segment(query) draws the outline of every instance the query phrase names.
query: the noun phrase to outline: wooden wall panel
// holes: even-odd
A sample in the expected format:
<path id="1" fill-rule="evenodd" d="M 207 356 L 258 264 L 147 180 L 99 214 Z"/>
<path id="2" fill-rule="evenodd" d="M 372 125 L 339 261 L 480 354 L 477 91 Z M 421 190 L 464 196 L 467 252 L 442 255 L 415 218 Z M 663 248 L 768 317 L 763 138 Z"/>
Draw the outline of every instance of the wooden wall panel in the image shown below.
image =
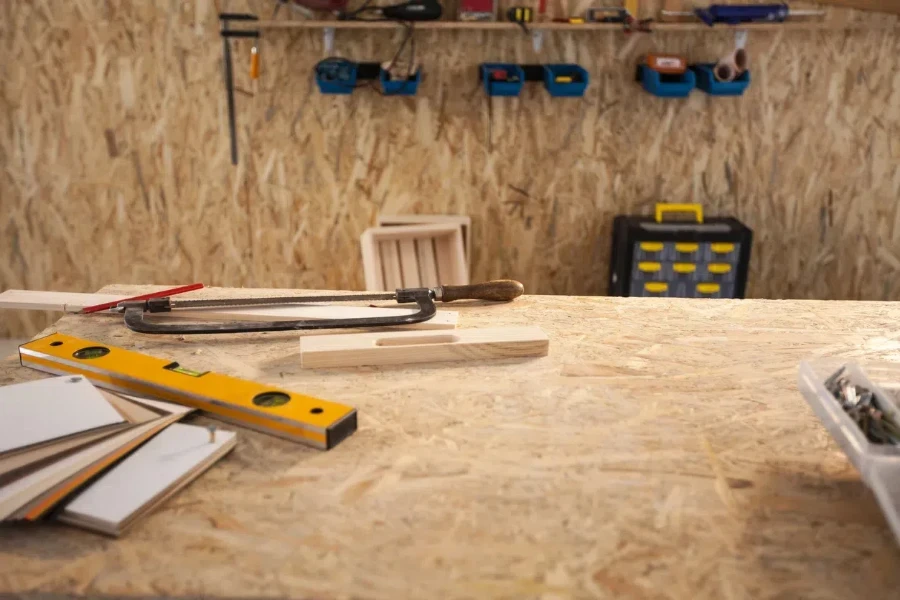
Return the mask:
<path id="1" fill-rule="evenodd" d="M 656 33 L 631 40 L 619 32 L 547 33 L 541 53 L 534 53 L 529 38 L 517 32 L 420 31 L 416 35 L 418 57 L 427 69 L 418 98 L 389 98 L 367 88 L 339 98 L 318 95 L 311 68 L 324 55 L 319 31 L 267 31 L 260 44 L 262 76 L 252 83 L 247 76 L 249 41 L 234 42 L 241 164 L 230 166 L 217 8 L 213 2 L 83 2 L 75 3 L 1 3 L 0 8 L 0 287 L 89 291 L 114 282 L 363 289 L 359 237 L 378 212 L 466 213 L 473 217 L 473 281 L 497 277 L 520 278 L 531 293 L 597 294 L 605 292 L 612 217 L 620 213 L 648 213 L 655 201 L 702 202 L 710 214 L 736 215 L 757 232 L 748 294 L 757 297 L 900 299 L 900 144 L 900 38 L 892 31 L 752 32 L 749 43 L 753 83 L 743 99 L 710 98 L 698 91 L 684 101 L 664 101 L 643 93 L 633 82 L 633 64 L 650 49 L 683 53 L 693 60 L 713 60 L 729 47 L 729 32 Z M 551 99 L 539 84 L 529 84 L 521 99 L 486 99 L 475 77 L 477 63 L 488 60 L 527 62 L 580 61 L 593 79 L 585 100 Z M 399 31 L 337 31 L 335 53 L 359 60 L 387 60 L 401 37 Z M 32 333 L 47 322 L 45 315 L 6 313 L 0 316 L 0 335 Z M 250 8 L 268 17 L 273 2 L 252 2 Z M 238 11 L 248 5 L 236 2 L 224 6 Z"/>

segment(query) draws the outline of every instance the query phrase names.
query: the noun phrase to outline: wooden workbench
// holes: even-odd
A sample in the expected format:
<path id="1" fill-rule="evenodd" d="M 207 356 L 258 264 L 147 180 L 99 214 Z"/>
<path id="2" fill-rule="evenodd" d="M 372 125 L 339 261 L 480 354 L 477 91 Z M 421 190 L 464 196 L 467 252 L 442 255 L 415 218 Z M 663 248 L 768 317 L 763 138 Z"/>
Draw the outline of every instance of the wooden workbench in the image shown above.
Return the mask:
<path id="1" fill-rule="evenodd" d="M 75 592 L 92 597 L 107 594 L 232 597 L 403 598 L 868 598 L 899 597 L 900 554 L 875 501 L 796 390 L 797 361 L 814 355 L 900 361 L 900 304 L 790 301 L 684 301 L 567 297 L 524 297 L 509 305 L 458 307 L 461 327 L 538 324 L 551 338 L 550 357 L 531 360 L 312 371 L 299 369 L 297 333 L 176 338 L 133 334 L 113 316 L 66 316 L 50 329 L 176 360 L 185 365 L 262 381 L 357 406 L 360 430 L 332 451 L 322 452 L 242 429 L 236 451 L 118 541 L 52 523 L 0 529 L 0 593 L 38 591 Z M 42 377 L 8 358 L 0 367 L 0 385 Z M 130 295 L 149 288 L 113 285 L 101 291 Z M 257 294 L 261 291 L 210 289 L 205 295 Z"/>

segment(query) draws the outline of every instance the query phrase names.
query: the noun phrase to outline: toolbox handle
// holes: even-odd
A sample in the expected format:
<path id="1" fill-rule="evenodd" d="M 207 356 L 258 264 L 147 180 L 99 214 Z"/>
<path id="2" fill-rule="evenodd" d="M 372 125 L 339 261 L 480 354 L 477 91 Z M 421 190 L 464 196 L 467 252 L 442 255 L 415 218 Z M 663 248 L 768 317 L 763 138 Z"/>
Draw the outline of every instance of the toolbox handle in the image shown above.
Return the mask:
<path id="1" fill-rule="evenodd" d="M 702 205 L 698 203 L 657 203 L 655 209 L 655 218 L 658 223 L 662 223 L 665 212 L 689 212 L 695 215 L 697 223 L 703 223 L 704 219 Z"/>

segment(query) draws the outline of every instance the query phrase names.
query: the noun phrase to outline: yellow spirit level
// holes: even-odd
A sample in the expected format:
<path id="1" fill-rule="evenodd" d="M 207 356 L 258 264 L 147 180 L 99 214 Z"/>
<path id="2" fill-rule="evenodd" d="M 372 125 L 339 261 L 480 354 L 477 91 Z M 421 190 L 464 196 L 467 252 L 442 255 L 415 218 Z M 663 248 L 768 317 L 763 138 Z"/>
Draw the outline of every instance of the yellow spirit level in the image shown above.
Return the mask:
<path id="1" fill-rule="evenodd" d="M 261 384 L 210 372 L 199 372 L 183 367 L 179 363 L 57 333 L 19 346 L 21 365 L 56 374 L 81 374 L 98 386 L 125 393 L 162 399 L 204 410 L 219 418 L 270 434 L 305 443 L 321 449 L 331 449 L 357 429 L 357 414 L 354 408 L 308 396 L 281 390 Z"/>

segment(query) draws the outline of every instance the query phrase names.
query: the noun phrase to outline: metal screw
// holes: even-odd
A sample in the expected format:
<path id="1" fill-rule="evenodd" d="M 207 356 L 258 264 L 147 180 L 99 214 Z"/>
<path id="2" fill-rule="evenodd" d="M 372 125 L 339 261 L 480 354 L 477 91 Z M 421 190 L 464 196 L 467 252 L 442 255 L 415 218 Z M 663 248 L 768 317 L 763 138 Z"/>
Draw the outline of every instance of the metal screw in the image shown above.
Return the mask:
<path id="1" fill-rule="evenodd" d="M 873 391 L 861 386 L 853 384 L 846 372 L 845 367 L 842 367 L 825 380 L 824 385 L 847 414 L 857 425 L 871 443 L 900 445 L 900 426 L 892 421 L 890 417 L 886 417 L 881 405 L 881 401 Z"/>

